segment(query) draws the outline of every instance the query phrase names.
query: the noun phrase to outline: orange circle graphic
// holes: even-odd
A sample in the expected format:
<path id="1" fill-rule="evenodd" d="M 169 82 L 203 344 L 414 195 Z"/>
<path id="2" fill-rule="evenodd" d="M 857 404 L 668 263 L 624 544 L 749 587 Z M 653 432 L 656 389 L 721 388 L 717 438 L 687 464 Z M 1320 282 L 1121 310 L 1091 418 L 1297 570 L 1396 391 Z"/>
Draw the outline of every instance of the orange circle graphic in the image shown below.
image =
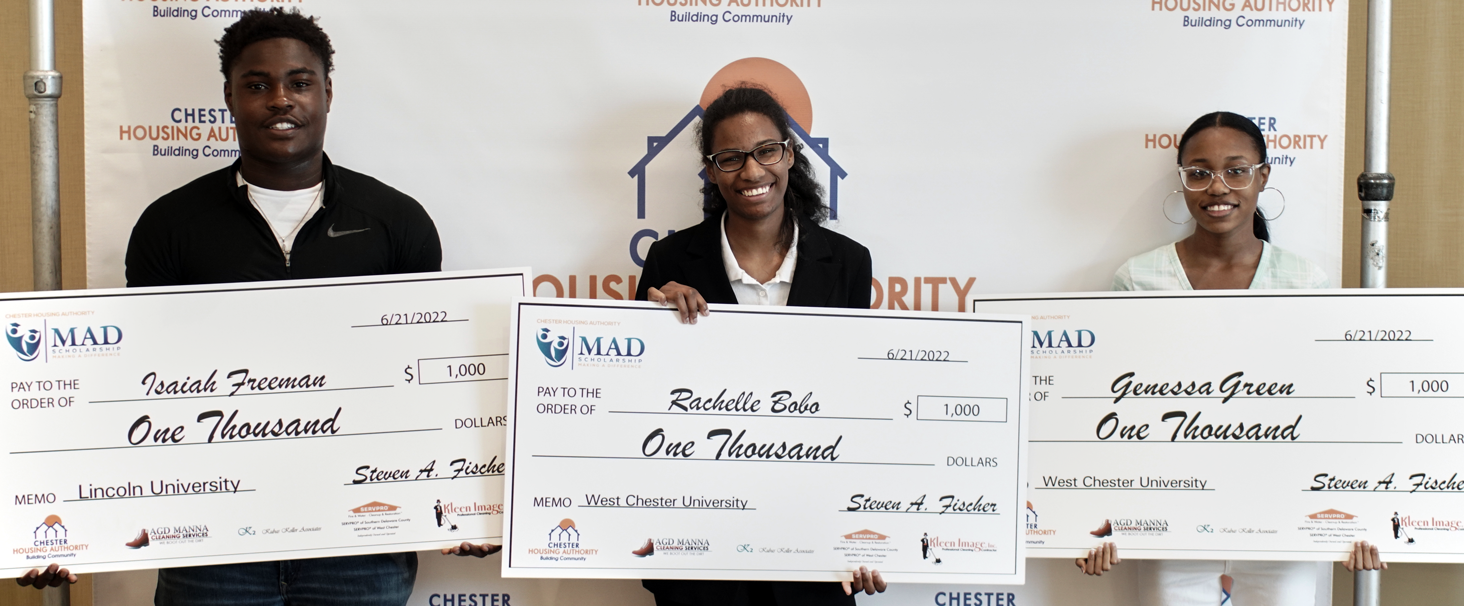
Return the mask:
<path id="1" fill-rule="evenodd" d="M 711 79 L 701 95 L 700 106 L 704 109 L 725 91 L 744 83 L 755 84 L 768 90 L 794 120 L 805 132 L 812 133 L 813 112 L 810 97 L 803 83 L 793 71 L 779 62 L 759 57 L 751 57 L 735 61 L 722 68 Z"/>

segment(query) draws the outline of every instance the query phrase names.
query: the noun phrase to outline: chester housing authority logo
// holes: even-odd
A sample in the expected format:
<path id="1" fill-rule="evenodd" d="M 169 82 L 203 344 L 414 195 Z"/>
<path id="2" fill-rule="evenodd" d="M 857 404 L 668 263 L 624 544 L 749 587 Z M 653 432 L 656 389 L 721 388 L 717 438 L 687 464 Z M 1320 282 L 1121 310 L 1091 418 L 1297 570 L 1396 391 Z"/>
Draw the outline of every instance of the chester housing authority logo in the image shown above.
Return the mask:
<path id="1" fill-rule="evenodd" d="M 765 88 L 783 107 L 787 116 L 787 123 L 801 144 L 799 154 L 809 161 L 828 191 L 829 220 L 839 220 L 839 184 L 849 174 L 830 154 L 830 138 L 813 136 L 813 105 L 807 89 L 800 78 L 788 67 L 774 60 L 760 57 L 749 57 L 734 61 L 717 71 L 706 85 L 698 102 L 664 135 L 647 135 L 645 155 L 628 171 L 628 176 L 636 180 L 637 199 L 635 216 L 639 220 L 647 219 L 648 197 L 672 200 L 677 207 L 682 207 L 687 192 L 679 185 L 672 187 L 650 187 L 652 165 L 661 153 L 671 147 L 678 138 L 691 132 L 688 128 L 704 116 L 706 108 L 726 90 L 739 86 L 749 85 Z M 656 241 L 663 235 L 654 229 L 643 228 L 632 235 L 629 245 L 631 259 L 639 268 L 645 264 L 640 250 L 644 240 Z M 696 162 L 696 177 L 703 187 L 707 184 L 707 175 L 701 162 Z M 675 231 L 671 228 L 663 234 L 668 236 Z"/>

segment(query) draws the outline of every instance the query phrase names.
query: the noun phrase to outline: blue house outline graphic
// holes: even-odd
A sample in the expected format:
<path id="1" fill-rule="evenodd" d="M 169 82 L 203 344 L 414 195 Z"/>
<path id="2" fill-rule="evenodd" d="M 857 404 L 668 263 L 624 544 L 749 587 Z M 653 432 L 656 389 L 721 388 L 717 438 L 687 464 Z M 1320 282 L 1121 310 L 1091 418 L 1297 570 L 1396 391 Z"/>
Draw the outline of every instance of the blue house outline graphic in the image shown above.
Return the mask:
<path id="1" fill-rule="evenodd" d="M 650 163 L 694 120 L 703 116 L 705 111 L 696 104 L 665 136 L 647 136 L 647 152 L 635 166 L 628 171 L 628 175 L 637 180 L 637 219 L 645 219 L 646 191 L 645 172 Z M 825 137 L 811 137 L 791 116 L 785 113 L 789 125 L 800 139 L 808 144 L 808 148 L 826 163 L 830 172 L 829 193 L 830 219 L 838 220 L 838 183 L 849 174 L 829 154 L 829 139 Z M 697 174 L 705 183 L 707 176 L 704 169 Z"/>

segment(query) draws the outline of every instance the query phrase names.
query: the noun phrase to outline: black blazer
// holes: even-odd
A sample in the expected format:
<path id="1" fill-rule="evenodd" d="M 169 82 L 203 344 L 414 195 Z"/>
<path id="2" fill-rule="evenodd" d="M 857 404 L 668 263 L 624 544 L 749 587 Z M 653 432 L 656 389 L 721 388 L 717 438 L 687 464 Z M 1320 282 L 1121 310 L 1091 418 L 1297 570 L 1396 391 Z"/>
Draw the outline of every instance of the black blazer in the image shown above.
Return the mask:
<path id="1" fill-rule="evenodd" d="M 866 248 L 849 238 L 807 221 L 799 220 L 800 241 L 796 243 L 798 256 L 788 300 L 788 306 L 869 309 L 871 294 L 871 256 Z M 646 301 L 648 289 L 673 281 L 696 289 L 708 303 L 738 303 L 722 261 L 720 215 L 653 243 L 647 255 L 635 298 Z M 838 583 L 645 580 L 642 585 L 656 595 L 657 600 L 696 606 L 788 605 L 811 606 L 853 606 L 854 596 L 846 596 Z"/>
<path id="2" fill-rule="evenodd" d="M 852 239 L 805 220 L 799 220 L 800 241 L 796 243 L 798 256 L 787 304 L 791 306 L 869 309 L 872 272 L 870 252 Z M 714 216 L 695 226 L 675 233 L 652 244 L 647 255 L 635 295 L 635 300 L 646 300 L 649 287 L 659 288 L 671 281 L 695 288 L 708 303 L 737 304 L 736 298 L 721 257 L 721 216 Z"/>

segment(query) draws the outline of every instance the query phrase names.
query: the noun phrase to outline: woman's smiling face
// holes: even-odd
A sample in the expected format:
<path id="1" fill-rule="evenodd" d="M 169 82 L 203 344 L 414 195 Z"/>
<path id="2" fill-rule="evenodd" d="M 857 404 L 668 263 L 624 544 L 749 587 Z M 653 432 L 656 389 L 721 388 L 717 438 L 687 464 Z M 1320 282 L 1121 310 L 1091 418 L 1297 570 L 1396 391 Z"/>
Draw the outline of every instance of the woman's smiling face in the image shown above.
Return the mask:
<path id="1" fill-rule="evenodd" d="M 1261 162 L 1260 152 L 1247 134 L 1232 128 L 1216 126 L 1204 129 L 1189 140 L 1183 151 L 1181 166 L 1200 168 L 1211 172 L 1214 176 L 1207 187 L 1197 191 L 1185 189 L 1184 194 L 1187 207 L 1197 223 L 1197 228 L 1216 234 L 1226 234 L 1242 228 L 1249 233 L 1257 207 L 1259 193 L 1267 186 L 1269 165 L 1258 166 L 1248 185 L 1243 188 L 1232 188 L 1220 176 L 1226 169 L 1255 165 Z M 1232 182 L 1238 179 L 1227 174 Z"/>
<path id="2" fill-rule="evenodd" d="M 746 158 L 741 167 L 735 171 L 725 173 L 710 163 L 705 167 L 708 177 L 718 188 L 730 212 L 745 220 L 754 221 L 765 219 L 776 212 L 780 218 L 783 211 L 789 171 L 794 161 L 792 150 L 786 150 L 781 160 L 770 165 L 762 165 L 751 158 Z M 726 119 L 716 125 L 712 141 L 713 153 L 731 150 L 752 150 L 760 146 L 783 141 L 784 137 L 774 123 L 764 114 L 752 112 L 745 112 Z"/>

